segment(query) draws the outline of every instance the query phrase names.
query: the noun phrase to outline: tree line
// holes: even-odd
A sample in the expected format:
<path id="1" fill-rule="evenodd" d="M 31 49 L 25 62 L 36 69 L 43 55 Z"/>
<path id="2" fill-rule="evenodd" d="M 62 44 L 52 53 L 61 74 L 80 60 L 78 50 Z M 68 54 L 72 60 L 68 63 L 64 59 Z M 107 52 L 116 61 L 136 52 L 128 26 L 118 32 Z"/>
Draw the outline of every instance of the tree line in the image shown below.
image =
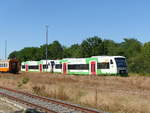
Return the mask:
<path id="1" fill-rule="evenodd" d="M 94 37 L 90 37 L 82 41 L 81 44 L 74 44 L 68 47 L 67 46 L 61 45 L 59 41 L 54 41 L 51 43 L 47 45 L 48 51 L 48 59 L 52 59 L 71 58 L 81 58 L 93 56 L 109 55 L 116 56 L 125 56 L 127 59 L 129 70 L 129 72 L 136 73 L 141 73 L 145 74 L 146 73 L 150 73 L 150 42 L 142 43 L 136 39 L 132 38 L 126 38 L 120 43 L 115 42 L 112 40 L 103 40 L 102 38 L 95 36 Z M 20 60 L 21 61 L 34 60 L 38 60 L 45 59 L 46 54 L 45 50 L 46 46 L 45 44 L 38 47 L 26 47 L 22 49 L 19 51 L 13 51 L 13 52 L 9 54 L 9 58 L 16 58 Z"/>

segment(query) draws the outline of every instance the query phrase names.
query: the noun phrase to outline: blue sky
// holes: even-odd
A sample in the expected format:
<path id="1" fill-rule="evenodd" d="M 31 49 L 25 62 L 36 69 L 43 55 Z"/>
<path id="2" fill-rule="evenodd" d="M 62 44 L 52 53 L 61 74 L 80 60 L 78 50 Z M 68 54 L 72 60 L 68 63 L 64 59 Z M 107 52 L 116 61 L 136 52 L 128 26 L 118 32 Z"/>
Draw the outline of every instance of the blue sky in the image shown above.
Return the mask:
<path id="1" fill-rule="evenodd" d="M 0 59 L 4 58 L 4 47 L 5 49 L 4 43 L 6 39 L 8 43 L 8 54 L 13 51 L 21 49 L 25 47 L 37 46 L 38 47 L 44 43 L 45 43 L 45 25 L 49 25 L 49 43 L 57 39 L 61 44 L 68 46 L 75 43 L 80 43 L 88 37 L 94 36 L 98 36 L 104 39 L 109 39 L 113 40 L 117 42 L 122 42 L 124 38 L 128 37 L 129 38 L 135 38 L 142 42 L 142 43 L 150 41 L 150 6 L 150 0 L 0 0 Z"/>

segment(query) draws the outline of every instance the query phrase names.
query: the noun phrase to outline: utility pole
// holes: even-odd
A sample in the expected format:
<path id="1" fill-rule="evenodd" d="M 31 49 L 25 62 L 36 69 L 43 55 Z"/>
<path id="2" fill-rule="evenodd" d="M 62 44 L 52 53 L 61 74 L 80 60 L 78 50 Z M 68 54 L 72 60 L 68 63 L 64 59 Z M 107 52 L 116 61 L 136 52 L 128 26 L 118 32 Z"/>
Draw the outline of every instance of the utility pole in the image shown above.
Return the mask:
<path id="1" fill-rule="evenodd" d="M 105 39 L 103 39 L 103 55 L 105 56 L 106 55 L 105 52 Z"/>
<path id="2" fill-rule="evenodd" d="M 46 71 L 47 73 L 48 64 L 47 63 L 48 51 L 48 25 L 46 25 Z"/>
<path id="3" fill-rule="evenodd" d="M 7 40 L 5 40 L 5 61 L 7 58 Z"/>

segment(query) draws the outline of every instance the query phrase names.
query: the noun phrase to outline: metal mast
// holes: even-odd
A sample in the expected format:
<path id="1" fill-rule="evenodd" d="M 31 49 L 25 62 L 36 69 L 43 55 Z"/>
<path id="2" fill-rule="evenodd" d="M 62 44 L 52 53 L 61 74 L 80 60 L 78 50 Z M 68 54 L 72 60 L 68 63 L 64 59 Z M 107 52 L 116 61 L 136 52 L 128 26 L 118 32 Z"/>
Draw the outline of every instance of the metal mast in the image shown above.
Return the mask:
<path id="1" fill-rule="evenodd" d="M 47 64 L 48 52 L 48 25 L 46 25 L 46 73 L 47 71 L 48 65 Z"/>
<path id="2" fill-rule="evenodd" d="M 5 61 L 7 58 L 7 40 L 5 40 Z"/>

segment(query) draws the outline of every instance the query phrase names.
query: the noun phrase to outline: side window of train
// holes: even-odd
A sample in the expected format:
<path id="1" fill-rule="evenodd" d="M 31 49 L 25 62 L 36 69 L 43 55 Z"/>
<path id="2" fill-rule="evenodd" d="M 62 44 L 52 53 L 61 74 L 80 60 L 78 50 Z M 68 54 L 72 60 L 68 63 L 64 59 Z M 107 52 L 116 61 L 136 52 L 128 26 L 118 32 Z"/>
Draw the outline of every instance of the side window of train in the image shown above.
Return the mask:
<path id="1" fill-rule="evenodd" d="M 113 64 L 112 58 L 110 61 L 110 64 Z"/>
<path id="2" fill-rule="evenodd" d="M 22 65 L 22 69 L 25 69 L 25 65 Z"/>
<path id="3" fill-rule="evenodd" d="M 100 62 L 102 63 L 97 63 L 97 69 L 109 69 L 110 67 L 109 62 Z"/>

